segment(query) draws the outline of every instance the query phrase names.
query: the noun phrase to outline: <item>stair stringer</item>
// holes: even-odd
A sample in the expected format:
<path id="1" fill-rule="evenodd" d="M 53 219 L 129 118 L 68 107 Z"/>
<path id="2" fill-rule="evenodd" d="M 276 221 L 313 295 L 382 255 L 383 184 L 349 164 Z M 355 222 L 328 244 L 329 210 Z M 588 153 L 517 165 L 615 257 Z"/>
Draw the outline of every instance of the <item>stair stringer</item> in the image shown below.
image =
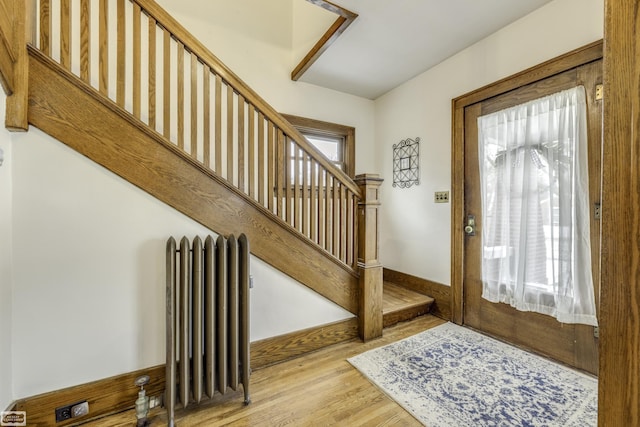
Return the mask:
<path id="1" fill-rule="evenodd" d="M 251 242 L 251 252 L 260 259 L 352 313 L 358 313 L 358 275 L 297 233 L 283 221 L 181 151 L 158 133 L 151 129 L 37 50 L 29 46 L 29 98 L 28 119 L 29 123 L 194 220 L 220 234 L 236 234 L 245 233 Z"/>

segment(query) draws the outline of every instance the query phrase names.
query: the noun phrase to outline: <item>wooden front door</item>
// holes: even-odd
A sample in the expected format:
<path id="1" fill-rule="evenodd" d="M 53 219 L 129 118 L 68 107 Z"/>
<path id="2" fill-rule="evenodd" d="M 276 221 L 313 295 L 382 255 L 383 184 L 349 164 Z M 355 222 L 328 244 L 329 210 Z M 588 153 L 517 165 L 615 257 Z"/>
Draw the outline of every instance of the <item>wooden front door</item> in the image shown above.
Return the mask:
<path id="1" fill-rule="evenodd" d="M 475 215 L 476 236 L 465 236 L 463 290 L 463 324 L 583 370 L 596 374 L 598 369 L 598 344 L 594 327 L 585 325 L 562 324 L 553 317 L 535 313 L 518 311 L 506 304 L 490 302 L 482 298 L 481 261 L 481 240 L 482 224 L 481 201 L 478 159 L 478 136 L 477 117 L 488 114 L 580 85 L 584 86 L 587 94 L 588 113 L 588 142 L 591 231 L 592 268 L 597 306 L 599 292 L 600 224 L 596 214 L 596 205 L 600 203 L 601 161 L 602 101 L 596 99 L 596 85 L 602 83 L 602 60 L 597 60 L 477 103 L 464 107 L 464 201 L 465 215 Z"/>

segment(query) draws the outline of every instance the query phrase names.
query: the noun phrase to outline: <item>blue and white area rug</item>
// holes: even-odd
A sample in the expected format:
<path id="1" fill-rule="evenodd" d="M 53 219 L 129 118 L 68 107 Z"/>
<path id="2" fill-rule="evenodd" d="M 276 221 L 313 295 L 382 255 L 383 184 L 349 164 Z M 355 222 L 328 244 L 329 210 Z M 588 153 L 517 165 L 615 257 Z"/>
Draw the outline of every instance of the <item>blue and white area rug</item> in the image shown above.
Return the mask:
<path id="1" fill-rule="evenodd" d="M 401 341 L 363 353 L 347 360 L 392 398 L 428 427 L 509 426 L 540 426 L 583 427 L 597 425 L 597 380 L 589 376 L 457 325 L 447 323 Z"/>

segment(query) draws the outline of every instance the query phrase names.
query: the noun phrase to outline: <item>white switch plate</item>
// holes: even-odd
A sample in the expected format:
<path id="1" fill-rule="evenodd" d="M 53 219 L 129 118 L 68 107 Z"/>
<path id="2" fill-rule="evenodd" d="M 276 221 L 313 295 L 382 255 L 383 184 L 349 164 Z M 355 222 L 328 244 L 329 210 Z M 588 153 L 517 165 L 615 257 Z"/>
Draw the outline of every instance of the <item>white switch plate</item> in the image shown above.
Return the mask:
<path id="1" fill-rule="evenodd" d="M 449 191 L 436 191 L 434 195 L 434 199 L 435 203 L 448 203 L 449 201 Z"/>
<path id="2" fill-rule="evenodd" d="M 87 401 L 74 405 L 71 409 L 71 416 L 72 418 L 79 417 L 86 415 L 89 413 L 89 405 Z"/>

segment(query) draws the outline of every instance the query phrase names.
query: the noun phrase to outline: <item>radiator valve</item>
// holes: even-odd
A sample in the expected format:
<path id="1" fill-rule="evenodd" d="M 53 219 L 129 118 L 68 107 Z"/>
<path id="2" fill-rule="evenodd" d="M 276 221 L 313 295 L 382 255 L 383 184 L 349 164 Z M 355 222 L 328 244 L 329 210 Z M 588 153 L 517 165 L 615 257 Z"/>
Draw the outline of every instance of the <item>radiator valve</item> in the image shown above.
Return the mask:
<path id="1" fill-rule="evenodd" d="M 136 386 L 140 387 L 140 391 L 138 393 L 138 397 L 135 402 L 137 422 L 137 427 L 143 427 L 148 425 L 147 417 L 149 410 L 149 397 L 147 397 L 144 389 L 144 385 L 148 384 L 149 380 L 150 379 L 148 375 L 143 375 L 145 376 L 138 377 L 135 382 Z"/>

